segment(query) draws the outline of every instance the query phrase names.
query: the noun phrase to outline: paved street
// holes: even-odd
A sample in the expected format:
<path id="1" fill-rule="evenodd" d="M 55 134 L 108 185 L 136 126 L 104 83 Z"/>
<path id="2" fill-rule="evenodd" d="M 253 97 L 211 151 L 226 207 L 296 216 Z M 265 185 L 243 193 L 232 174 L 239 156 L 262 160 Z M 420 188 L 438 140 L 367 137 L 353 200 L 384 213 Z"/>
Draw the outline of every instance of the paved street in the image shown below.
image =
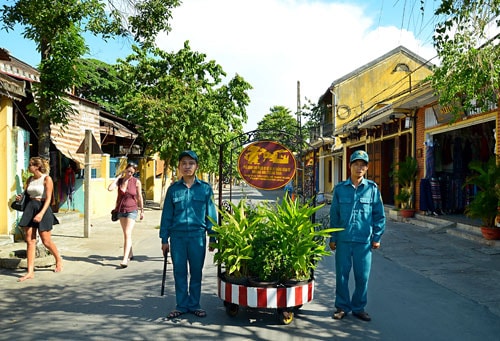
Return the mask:
<path id="1" fill-rule="evenodd" d="M 272 310 L 266 311 L 241 308 L 236 317 L 227 316 L 222 300 L 217 295 L 217 270 L 212 261 L 212 254 L 208 253 L 205 269 L 202 303 L 208 314 L 207 318 L 198 318 L 193 315 L 184 315 L 177 320 L 169 321 L 164 318 L 175 306 L 172 271 L 168 268 L 165 295 L 160 297 L 162 258 L 157 228 L 161 214 L 160 210 L 148 209 L 143 222 L 138 222 L 134 231 L 134 259 L 126 270 L 119 267 L 122 250 L 122 234 L 118 223 L 110 221 L 107 216 L 93 219 L 90 238 L 83 238 L 83 220 L 65 223 L 64 218 L 54 231 L 54 239 L 65 260 L 64 272 L 56 274 L 50 269 L 37 269 L 35 279 L 21 283 L 15 281 L 25 270 L 0 269 L 0 288 L 2 295 L 0 306 L 0 340 L 185 340 L 190 339 L 245 340 L 498 340 L 500 333 L 500 290 L 500 250 L 407 224 L 389 221 L 381 249 L 375 252 L 367 310 L 374 320 L 364 323 L 350 315 L 341 321 L 332 320 L 334 293 L 334 272 L 333 257 L 326 257 L 320 264 L 315 274 L 316 280 L 314 300 L 303 306 L 290 325 L 281 325 Z M 262 192 L 246 187 L 244 195 L 239 188 L 233 192 L 233 200 L 245 195 L 252 200 L 273 199 L 282 191 Z M 1 249 L 25 249 L 23 242 L 12 245 L 0 245 Z M 327 205 L 320 215 L 329 210 Z"/>

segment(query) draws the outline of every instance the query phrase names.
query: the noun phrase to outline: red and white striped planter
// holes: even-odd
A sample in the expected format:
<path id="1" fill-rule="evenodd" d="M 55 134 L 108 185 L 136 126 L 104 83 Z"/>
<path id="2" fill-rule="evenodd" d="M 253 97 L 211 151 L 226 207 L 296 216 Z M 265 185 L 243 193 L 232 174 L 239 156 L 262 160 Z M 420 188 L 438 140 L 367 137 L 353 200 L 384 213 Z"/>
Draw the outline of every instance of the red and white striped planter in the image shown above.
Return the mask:
<path id="1" fill-rule="evenodd" d="M 226 302 L 245 307 L 258 308 L 283 308 L 300 306 L 313 300 L 314 291 L 314 280 L 310 281 L 306 284 L 289 287 L 274 287 L 270 288 L 258 287 L 251 287 L 230 283 L 224 281 L 218 276 L 218 296 Z"/>

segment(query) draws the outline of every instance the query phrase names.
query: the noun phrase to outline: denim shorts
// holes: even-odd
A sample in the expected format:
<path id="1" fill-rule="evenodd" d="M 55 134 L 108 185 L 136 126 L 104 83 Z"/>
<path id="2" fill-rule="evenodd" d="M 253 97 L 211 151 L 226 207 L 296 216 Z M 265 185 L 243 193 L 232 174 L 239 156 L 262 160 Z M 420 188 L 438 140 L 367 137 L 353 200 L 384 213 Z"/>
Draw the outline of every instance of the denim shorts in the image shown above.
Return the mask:
<path id="1" fill-rule="evenodd" d="M 119 212 L 118 214 L 118 218 L 127 218 L 135 220 L 137 219 L 138 211 L 139 210 L 133 210 L 135 211 L 127 212 Z"/>

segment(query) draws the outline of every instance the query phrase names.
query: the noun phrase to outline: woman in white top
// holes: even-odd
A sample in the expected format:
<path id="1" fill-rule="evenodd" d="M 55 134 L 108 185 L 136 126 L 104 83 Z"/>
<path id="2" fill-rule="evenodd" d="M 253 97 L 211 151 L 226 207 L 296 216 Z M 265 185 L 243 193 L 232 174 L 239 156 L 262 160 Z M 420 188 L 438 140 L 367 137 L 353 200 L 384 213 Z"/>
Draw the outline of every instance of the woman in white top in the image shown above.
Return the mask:
<path id="1" fill-rule="evenodd" d="M 49 166 L 47 161 L 39 157 L 31 157 L 29 163 L 29 172 L 33 174 L 28 180 L 25 187 L 30 199 L 23 213 L 19 226 L 24 229 L 24 233 L 27 245 L 27 274 L 17 280 L 22 281 L 34 278 L 34 267 L 37 238 L 37 230 L 42 242 L 45 246 L 55 258 L 56 262 L 54 272 L 58 272 L 62 271 L 62 259 L 56 246 L 51 239 L 51 232 L 54 222 L 54 216 L 50 206 L 52 201 L 53 191 L 53 181 L 49 174 Z M 20 196 L 15 198 L 19 200 Z"/>

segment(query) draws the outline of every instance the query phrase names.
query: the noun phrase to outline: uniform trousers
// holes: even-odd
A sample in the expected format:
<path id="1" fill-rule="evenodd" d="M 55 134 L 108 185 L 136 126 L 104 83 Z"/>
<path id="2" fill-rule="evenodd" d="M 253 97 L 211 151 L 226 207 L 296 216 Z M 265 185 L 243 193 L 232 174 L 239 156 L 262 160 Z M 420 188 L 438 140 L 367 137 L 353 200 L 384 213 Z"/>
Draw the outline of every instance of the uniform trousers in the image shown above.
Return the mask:
<path id="1" fill-rule="evenodd" d="M 368 282 L 371 268 L 372 256 L 372 252 L 371 243 L 345 242 L 338 242 L 336 245 L 335 259 L 336 269 L 336 292 L 335 307 L 346 312 L 363 312 L 367 303 Z M 351 299 L 349 288 L 349 280 L 351 268 L 353 269 L 355 283 L 353 295 Z"/>
<path id="2" fill-rule="evenodd" d="M 202 235 L 195 237 L 170 237 L 170 249 L 173 266 L 174 279 L 175 283 L 176 303 L 176 309 L 184 313 L 194 311 L 201 308 L 200 304 L 201 290 L 202 272 L 204 264 L 206 249 L 206 235 Z M 189 279 L 189 287 L 188 284 L 188 277 Z"/>

